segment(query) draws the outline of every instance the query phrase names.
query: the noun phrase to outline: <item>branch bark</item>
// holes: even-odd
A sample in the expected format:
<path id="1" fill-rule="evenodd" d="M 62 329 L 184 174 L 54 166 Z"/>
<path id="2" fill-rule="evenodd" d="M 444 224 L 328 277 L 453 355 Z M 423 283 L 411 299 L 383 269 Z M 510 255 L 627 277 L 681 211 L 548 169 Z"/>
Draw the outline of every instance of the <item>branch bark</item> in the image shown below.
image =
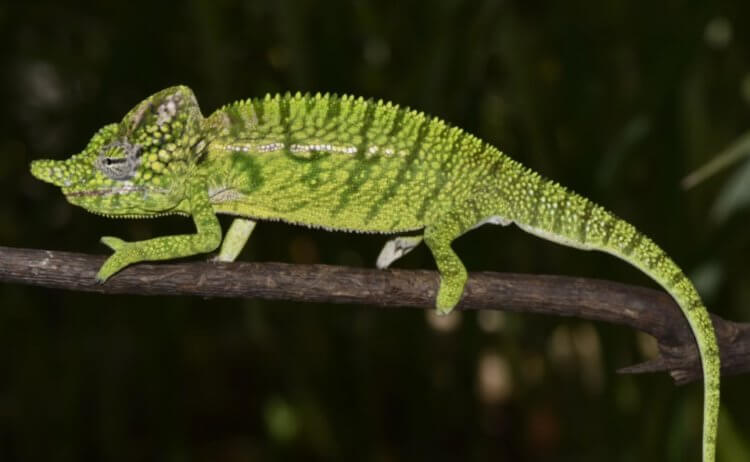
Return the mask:
<path id="1" fill-rule="evenodd" d="M 142 264 L 130 266 L 103 284 L 96 283 L 94 276 L 106 257 L 56 251 L 0 247 L 0 281 L 63 289 L 110 294 L 161 295 L 195 295 L 207 297 L 253 298 L 324 303 L 354 303 L 385 307 L 433 308 L 438 281 L 437 272 L 422 270 L 381 270 L 322 265 L 298 265 L 279 263 L 221 263 L 197 262 Z M 700 380 L 702 375 L 696 347 L 688 323 L 670 296 L 660 291 L 608 281 L 573 277 L 480 272 L 471 274 L 458 310 L 485 309 L 574 317 L 628 326 L 651 335 L 658 340 L 660 356 L 645 363 L 619 370 L 623 373 L 668 371 L 678 385 Z M 750 323 L 734 323 L 712 315 L 720 346 L 723 376 L 739 374 L 750 371 Z"/>

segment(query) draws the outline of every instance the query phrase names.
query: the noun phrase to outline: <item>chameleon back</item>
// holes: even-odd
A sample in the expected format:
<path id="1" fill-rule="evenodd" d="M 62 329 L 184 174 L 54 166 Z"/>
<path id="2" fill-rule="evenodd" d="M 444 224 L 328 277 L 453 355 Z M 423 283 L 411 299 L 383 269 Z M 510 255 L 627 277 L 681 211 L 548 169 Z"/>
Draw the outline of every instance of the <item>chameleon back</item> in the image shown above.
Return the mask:
<path id="1" fill-rule="evenodd" d="M 270 97 L 240 102 L 220 109 L 208 118 L 208 125 L 217 127 L 222 134 L 209 144 L 206 174 L 209 178 L 212 202 L 218 212 L 267 219 L 276 219 L 308 225 L 365 232 L 399 232 L 421 229 L 435 220 L 443 212 L 465 202 L 503 156 L 497 149 L 438 119 L 388 103 L 377 102 L 346 96 L 296 94 Z"/>

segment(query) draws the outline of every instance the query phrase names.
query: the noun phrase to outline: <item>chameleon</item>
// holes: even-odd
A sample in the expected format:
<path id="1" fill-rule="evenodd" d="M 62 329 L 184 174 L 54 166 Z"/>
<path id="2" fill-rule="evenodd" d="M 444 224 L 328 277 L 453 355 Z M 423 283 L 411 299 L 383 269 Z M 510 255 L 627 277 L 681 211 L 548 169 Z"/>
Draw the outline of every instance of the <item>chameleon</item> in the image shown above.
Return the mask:
<path id="1" fill-rule="evenodd" d="M 606 209 L 527 168 L 488 143 L 440 119 L 395 104 L 346 95 L 286 93 L 229 103 L 204 118 L 192 89 L 178 85 L 157 92 L 132 108 L 119 123 L 109 123 L 96 132 L 83 150 L 66 160 L 34 160 L 29 167 L 34 177 L 59 187 L 69 203 L 110 218 L 142 218 L 176 214 L 192 217 L 197 232 L 130 242 L 107 235 L 100 240 L 115 252 L 100 267 L 96 279 L 102 283 L 128 265 L 219 251 L 214 260 L 233 262 L 249 238 L 257 221 L 272 220 L 332 230 L 390 235 L 375 264 L 383 269 L 424 242 L 432 253 L 440 276 L 435 306 L 439 314 L 450 313 L 461 298 L 467 278 L 466 268 L 451 247 L 452 240 L 483 224 L 515 225 L 527 233 L 570 247 L 605 252 L 627 262 L 653 279 L 672 296 L 689 322 L 700 353 L 704 382 L 702 462 L 714 462 L 719 408 L 720 358 L 715 334 L 708 312 L 693 284 L 669 256 L 648 237 Z M 227 214 L 235 217 L 224 237 L 216 214 Z"/>

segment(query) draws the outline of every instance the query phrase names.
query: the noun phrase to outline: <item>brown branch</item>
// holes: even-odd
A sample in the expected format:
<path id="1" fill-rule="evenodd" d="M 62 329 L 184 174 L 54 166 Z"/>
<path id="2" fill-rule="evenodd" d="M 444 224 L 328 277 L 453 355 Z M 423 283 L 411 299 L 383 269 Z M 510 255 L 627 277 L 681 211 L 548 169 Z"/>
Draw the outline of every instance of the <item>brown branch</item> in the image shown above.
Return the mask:
<path id="1" fill-rule="evenodd" d="M 94 277 L 105 257 L 45 250 L 0 247 L 0 281 L 74 290 L 112 294 L 163 295 L 197 295 L 207 297 L 255 298 L 279 300 L 334 303 L 357 303 L 385 307 L 433 308 L 438 279 L 435 271 L 381 270 L 322 265 L 297 265 L 278 263 L 219 263 L 199 262 L 139 264 L 127 268 L 103 284 L 96 283 Z M 694 341 L 687 322 L 672 299 L 665 292 L 601 280 L 560 276 L 484 273 L 472 273 L 458 309 L 492 309 L 516 312 L 548 314 L 608 322 L 628 326 L 649 334 L 657 339 L 661 356 L 643 364 L 623 369 L 623 373 L 668 371 L 679 385 L 700 379 L 701 372 Z M 750 324 L 729 322 L 713 315 L 722 354 L 722 374 L 729 375 L 750 371 Z"/>

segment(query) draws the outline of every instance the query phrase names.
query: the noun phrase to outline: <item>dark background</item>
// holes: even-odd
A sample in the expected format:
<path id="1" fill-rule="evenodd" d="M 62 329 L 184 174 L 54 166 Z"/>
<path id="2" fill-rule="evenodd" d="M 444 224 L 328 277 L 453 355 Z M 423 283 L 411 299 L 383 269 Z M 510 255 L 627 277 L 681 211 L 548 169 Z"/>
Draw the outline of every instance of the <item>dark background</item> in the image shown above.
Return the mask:
<path id="1" fill-rule="evenodd" d="M 193 87 L 205 114 L 232 100 L 282 91 L 332 91 L 390 100 L 437 115 L 491 142 L 538 171 L 607 206 L 657 240 L 693 278 L 713 311 L 730 320 L 748 321 L 750 212 L 725 189 L 735 179 L 740 198 L 750 198 L 750 182 L 736 181 L 742 162 L 687 192 L 679 181 L 737 139 L 750 126 L 750 4 L 746 1 L 479 1 L 433 0 L 429 2 L 192 1 L 179 4 L 141 1 L 77 4 L 49 1 L 6 2 L 0 3 L 0 245 L 108 254 L 98 237 L 109 234 L 132 240 L 192 230 L 191 222 L 181 218 L 115 222 L 67 204 L 58 189 L 31 178 L 27 163 L 37 158 L 64 158 L 79 151 L 98 127 L 120 119 L 133 105 L 157 90 L 180 83 Z M 668 461 L 699 460 L 702 390 L 699 384 L 676 388 L 667 375 L 617 376 L 613 371 L 653 355 L 654 342 L 627 329 L 575 320 L 526 315 L 461 314 L 439 322 L 421 310 L 382 310 L 371 307 L 189 298 L 106 296 L 0 284 L 0 461 L 228 461 L 287 460 Z M 511 228 L 485 226 L 454 244 L 469 269 L 593 276 L 653 286 L 642 274 L 613 257 L 556 246 Z M 265 222 L 259 226 L 240 259 L 371 266 L 386 238 L 321 232 Z M 750 460 L 749 377 L 725 379 L 719 453 L 723 462 Z M 396 266 L 435 268 L 423 245 Z M 722 198 L 734 203 L 719 220 L 713 210 Z"/>

